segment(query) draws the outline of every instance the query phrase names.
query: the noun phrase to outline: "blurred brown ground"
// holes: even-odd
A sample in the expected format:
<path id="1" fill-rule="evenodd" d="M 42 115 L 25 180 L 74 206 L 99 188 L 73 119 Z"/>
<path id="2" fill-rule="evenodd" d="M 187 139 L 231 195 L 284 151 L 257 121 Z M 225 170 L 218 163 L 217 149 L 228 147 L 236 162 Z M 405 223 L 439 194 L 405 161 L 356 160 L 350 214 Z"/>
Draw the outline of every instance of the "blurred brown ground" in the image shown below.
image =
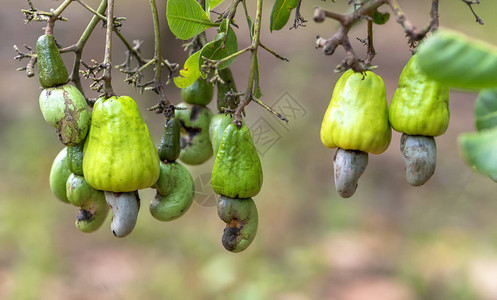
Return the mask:
<path id="1" fill-rule="evenodd" d="M 109 220 L 94 234 L 82 234 L 72 225 L 78 209 L 58 202 L 48 188 L 48 176 L 52 160 L 62 147 L 52 128 L 43 121 L 38 106 L 39 82 L 14 69 L 25 65 L 14 60 L 13 44 L 34 46 L 42 27 L 41 23 L 24 24 L 20 10 L 27 7 L 25 1 L 3 1 L 0 13 L 0 194 L 0 299 L 334 299 L 338 300 L 469 299 L 497 299 L 497 208 L 495 182 L 475 173 L 461 160 L 456 137 L 462 132 L 473 131 L 473 109 L 475 94 L 451 91 L 451 122 L 447 133 L 438 138 L 438 165 L 434 177 L 423 187 L 413 188 L 404 181 L 404 166 L 399 150 L 400 134 L 394 132 L 391 146 L 384 154 L 370 157 L 369 167 L 361 178 L 357 192 L 351 199 L 341 199 L 335 194 L 332 175 L 332 151 L 321 145 L 319 137 L 320 123 L 338 76 L 332 71 L 345 55 L 340 48 L 331 58 L 314 49 L 315 34 L 330 37 L 338 27 L 332 20 L 316 25 L 311 20 L 313 6 L 319 5 L 342 12 L 346 11 L 346 1 L 305 1 L 303 11 L 307 27 L 270 33 L 268 23 L 273 1 L 266 1 L 262 39 L 267 46 L 290 59 L 289 63 L 281 62 L 261 50 L 260 59 L 261 86 L 266 104 L 278 104 L 279 99 L 294 99 L 301 107 L 300 114 L 292 118 L 288 129 L 254 103 L 247 110 L 247 124 L 268 123 L 278 140 L 261 156 L 265 180 L 262 192 L 255 198 L 259 212 L 259 232 L 253 244 L 244 253 L 232 254 L 224 250 L 220 242 L 223 226 L 214 209 L 199 197 L 185 216 L 171 223 L 161 223 L 151 218 L 147 207 L 154 194 L 152 190 L 141 191 L 142 208 L 135 231 L 125 239 L 114 239 L 109 229 Z M 376 66 L 386 85 L 388 100 L 393 96 L 399 75 L 410 54 L 402 28 L 392 19 L 385 25 L 375 27 Z M 463 1 L 441 1 L 440 24 L 492 42 L 497 32 L 496 1 L 482 0 L 475 10 L 486 21 L 484 26 L 478 25 Z M 147 1 L 117 0 L 116 15 L 128 17 L 121 31 L 129 40 L 144 39 L 143 53 L 149 58 L 153 50 L 152 24 Z M 57 24 L 55 33 L 59 43 L 66 46 L 76 42 L 91 16 L 75 2 L 64 14 L 70 22 Z M 117 92 L 130 95 L 138 102 L 155 141 L 160 139 L 164 118 L 145 111 L 157 101 L 151 94 L 142 95 L 121 83 L 124 77 L 115 70 L 114 85 Z M 164 57 L 182 64 L 187 56 L 168 30 L 165 20 L 165 1 L 159 1 L 165 46 Z M 410 19 L 418 26 L 426 26 L 431 1 L 399 1 Z M 84 59 L 103 59 L 103 30 L 96 30 L 85 51 Z M 249 57 L 243 56 L 232 67 L 239 89 L 245 88 Z M 242 10 L 237 17 L 240 49 L 248 44 Z M 211 158 L 205 165 L 189 168 L 194 178 L 210 173 L 213 162 Z M 33 0 L 34 5 L 45 10 L 58 5 L 61 1 Z M 122 44 L 115 38 L 114 60 L 119 64 L 124 57 Z M 167 94 L 176 104 L 180 101 L 178 89 L 169 84 Z M 363 23 L 351 31 L 350 38 L 366 36 Z M 361 55 L 365 52 L 358 42 L 353 44 Z M 72 54 L 66 54 L 66 65 L 71 66 Z M 87 0 L 92 7 L 98 6 L 98 0 Z M 254 12 L 255 4 L 250 1 L 249 8 Z"/>

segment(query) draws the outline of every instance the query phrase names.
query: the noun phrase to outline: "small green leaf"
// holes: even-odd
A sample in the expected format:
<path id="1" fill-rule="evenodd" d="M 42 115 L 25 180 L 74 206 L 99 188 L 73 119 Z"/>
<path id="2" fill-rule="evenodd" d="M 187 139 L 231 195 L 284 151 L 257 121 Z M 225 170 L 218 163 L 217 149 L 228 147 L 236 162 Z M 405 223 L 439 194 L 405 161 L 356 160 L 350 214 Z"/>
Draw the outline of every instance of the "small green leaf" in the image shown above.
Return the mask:
<path id="1" fill-rule="evenodd" d="M 227 18 L 226 21 L 222 23 L 214 40 L 206 44 L 200 51 L 199 68 L 201 67 L 204 61 L 203 58 L 207 58 L 211 60 L 219 60 L 224 58 L 238 51 L 237 38 L 235 33 L 227 23 Z M 224 69 L 229 66 L 233 62 L 235 58 L 232 58 L 222 63 L 218 66 L 218 70 Z"/>
<path id="2" fill-rule="evenodd" d="M 214 9 L 215 8 L 225 0 L 208 0 L 206 1 L 210 2 L 210 10 Z"/>
<path id="3" fill-rule="evenodd" d="M 466 161 L 478 171 L 482 173 L 486 174 L 492 178 L 497 178 L 497 128 L 494 128 L 482 131 L 478 133 L 465 133 L 460 135 L 459 140 L 463 155 Z"/>
<path id="4" fill-rule="evenodd" d="M 218 25 L 211 21 L 209 15 L 205 12 L 197 1 L 193 0 L 168 0 L 167 3 L 166 15 L 169 27 L 173 34 L 180 39 L 185 40 L 189 39 L 209 28 Z"/>
<path id="5" fill-rule="evenodd" d="M 491 128 L 497 126 L 497 88 L 493 89 L 489 89 L 480 91 L 475 106 L 475 119 L 476 127 L 479 131 Z"/>
<path id="6" fill-rule="evenodd" d="M 244 7 L 244 11 L 245 13 L 248 26 L 250 35 L 250 39 L 252 40 L 254 32 L 254 24 L 251 18 L 248 13 L 246 5 L 246 4 L 245 0 L 243 3 Z"/>
<path id="7" fill-rule="evenodd" d="M 199 67 L 199 63 L 200 51 L 197 51 L 188 58 L 185 62 L 183 69 L 179 71 L 180 76 L 173 78 L 175 85 L 180 88 L 184 88 L 194 83 L 201 75 Z"/>
<path id="8" fill-rule="evenodd" d="M 375 11 L 373 14 L 373 22 L 376 24 L 380 25 L 384 24 L 389 20 L 390 14 L 387 12 L 382 13 L 377 10 L 375 10 Z"/>
<path id="9" fill-rule="evenodd" d="M 483 41 L 470 38 L 462 33 L 456 31 L 445 29 L 440 29 L 431 36 L 424 40 L 419 46 L 417 52 L 420 68 L 430 79 L 438 81 L 447 86 L 461 89 L 476 90 L 497 87 L 497 48 Z"/>
<path id="10" fill-rule="evenodd" d="M 299 0 L 275 0 L 275 2 L 271 13 L 270 28 L 271 32 L 274 30 L 280 30 L 285 26 L 289 19 L 291 11 L 297 7 Z"/>

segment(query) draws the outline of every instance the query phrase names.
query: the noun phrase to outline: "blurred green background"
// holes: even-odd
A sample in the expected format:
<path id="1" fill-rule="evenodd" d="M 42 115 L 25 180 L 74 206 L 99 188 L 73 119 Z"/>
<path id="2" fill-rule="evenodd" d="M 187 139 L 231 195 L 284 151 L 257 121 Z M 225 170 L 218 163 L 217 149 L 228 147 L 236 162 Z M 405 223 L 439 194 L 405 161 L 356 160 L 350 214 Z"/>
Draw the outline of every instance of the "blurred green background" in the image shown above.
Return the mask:
<path id="1" fill-rule="evenodd" d="M 287 127 L 254 103 L 248 107 L 246 123 L 251 127 L 261 155 L 265 177 L 263 189 L 255 199 L 259 212 L 259 231 L 253 245 L 237 255 L 225 251 L 220 242 L 224 224 L 218 218 L 206 180 L 213 164 L 213 158 L 203 165 L 189 168 L 201 191 L 186 215 L 172 223 L 162 223 L 149 216 L 148 203 L 154 196 L 154 190 L 141 190 L 142 207 L 134 233 L 123 239 L 114 238 L 109 228 L 110 217 L 98 232 L 91 234 L 80 233 L 73 225 L 78 209 L 58 201 L 49 190 L 48 177 L 52 161 L 62 147 L 54 131 L 42 118 L 38 107 L 39 82 L 14 70 L 25 65 L 14 60 L 13 44 L 34 46 L 43 23 L 23 24 L 22 8 L 27 8 L 26 1 L 2 1 L 0 13 L 0 88 L 0 299 L 326 299 L 349 300 L 376 299 L 497 299 L 497 214 L 496 185 L 486 177 L 476 174 L 462 161 L 457 144 L 458 133 L 474 130 L 472 117 L 475 94 L 451 91 L 451 123 L 446 134 L 438 138 L 438 165 L 435 175 L 425 186 L 414 188 L 405 183 L 403 162 L 399 149 L 400 134 L 394 132 L 391 147 L 381 156 L 370 155 L 369 166 L 360 181 L 356 194 L 350 199 L 340 199 L 334 190 L 332 164 L 334 151 L 322 146 L 319 136 L 320 123 L 338 76 L 332 71 L 345 55 L 340 48 L 331 58 L 314 49 L 315 36 L 331 37 L 338 25 L 330 19 L 320 25 L 312 22 L 313 6 L 318 5 L 340 12 L 347 12 L 346 1 L 304 1 L 303 13 L 308 27 L 269 33 L 269 15 L 274 1 L 265 1 L 262 40 L 269 47 L 290 59 L 289 63 L 279 61 L 262 50 L 260 56 L 261 85 L 265 102 L 287 113 L 290 123 Z M 404 32 L 392 17 L 387 25 L 375 27 L 376 71 L 385 80 L 388 99 L 393 96 L 399 75 L 410 54 Z M 440 24 L 491 41 L 497 34 L 496 1 L 482 0 L 475 10 L 485 20 L 485 26 L 479 26 L 463 1 L 440 1 Z M 142 39 L 144 56 L 151 58 L 153 34 L 148 1 L 119 0 L 115 14 L 128 17 L 121 30 L 129 40 Z M 160 140 L 164 118 L 145 110 L 159 100 L 153 94 L 142 95 L 122 83 L 124 76 L 115 70 L 114 87 L 118 93 L 132 96 L 139 104 L 156 143 Z M 56 24 L 55 37 L 64 46 L 75 43 L 91 16 L 75 2 L 64 14 L 70 22 Z M 165 1 L 159 1 L 165 57 L 182 65 L 186 57 L 179 42 L 169 33 L 165 19 Z M 427 24 L 431 1 L 405 1 L 400 2 L 412 22 L 421 28 Z M 103 59 L 103 30 L 98 29 L 90 40 L 84 55 L 85 61 Z M 239 89 L 245 88 L 249 56 L 242 56 L 232 67 Z M 237 18 L 240 49 L 249 44 L 241 10 Z M 122 44 L 115 38 L 114 60 L 116 65 L 125 58 Z M 34 5 L 43 10 L 56 7 L 61 1 L 33 0 Z M 367 36 L 364 23 L 351 30 L 350 39 Z M 179 90 L 170 84 L 166 93 L 175 104 L 180 101 Z M 362 56 L 366 50 L 355 40 L 356 49 Z M 72 54 L 65 54 L 66 65 L 71 66 Z M 259 136 L 260 130 L 269 130 L 269 135 Z M 99 0 L 87 0 L 95 8 Z M 254 12 L 254 1 L 249 1 L 249 8 Z M 288 104 L 298 109 L 293 115 Z"/>

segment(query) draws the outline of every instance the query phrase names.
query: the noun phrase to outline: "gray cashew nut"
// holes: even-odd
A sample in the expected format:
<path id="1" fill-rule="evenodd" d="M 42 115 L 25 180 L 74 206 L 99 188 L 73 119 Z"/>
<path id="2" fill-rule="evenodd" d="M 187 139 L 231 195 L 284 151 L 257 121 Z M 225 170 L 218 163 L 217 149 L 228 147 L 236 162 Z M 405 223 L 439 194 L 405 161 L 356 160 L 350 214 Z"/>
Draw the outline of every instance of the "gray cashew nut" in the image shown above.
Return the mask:
<path id="1" fill-rule="evenodd" d="M 334 176 L 336 189 L 339 195 L 344 198 L 349 198 L 354 194 L 358 185 L 358 180 L 366 168 L 368 163 L 368 153 L 357 150 L 346 150 L 338 148 L 334 158 Z"/>
<path id="2" fill-rule="evenodd" d="M 135 226 L 137 219 L 139 209 L 140 205 L 140 201 L 139 196 L 137 191 L 132 192 L 118 193 L 111 192 L 105 191 L 105 196 L 107 203 L 111 209 L 113 213 L 111 224 L 111 229 L 113 233 L 116 237 L 124 237 L 131 233 Z"/>
<path id="3" fill-rule="evenodd" d="M 421 186 L 429 180 L 434 173 L 436 166 L 436 142 L 432 136 L 411 136 L 404 133 L 401 138 L 400 148 L 403 155 L 406 168 L 406 179 L 408 183 L 414 186 Z"/>

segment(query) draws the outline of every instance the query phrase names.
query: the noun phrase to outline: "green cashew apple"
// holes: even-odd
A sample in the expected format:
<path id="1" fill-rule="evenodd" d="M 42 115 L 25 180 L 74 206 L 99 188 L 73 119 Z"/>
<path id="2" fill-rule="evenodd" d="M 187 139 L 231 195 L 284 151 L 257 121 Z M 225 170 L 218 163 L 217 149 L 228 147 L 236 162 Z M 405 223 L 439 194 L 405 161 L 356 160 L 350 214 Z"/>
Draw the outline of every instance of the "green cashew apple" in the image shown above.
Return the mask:
<path id="1" fill-rule="evenodd" d="M 205 79 L 200 77 L 192 84 L 182 89 L 181 90 L 181 96 L 185 102 L 191 104 L 204 105 L 208 105 L 211 101 L 213 97 L 214 90 L 214 86 Z"/>
<path id="2" fill-rule="evenodd" d="M 36 44 L 37 52 L 37 62 L 39 70 L 39 80 L 42 87 L 45 88 L 54 87 L 68 83 L 69 79 L 68 73 L 52 34 L 46 34 L 39 37 Z"/>
<path id="3" fill-rule="evenodd" d="M 54 195 L 60 200 L 64 202 L 69 203 L 66 193 L 66 183 L 68 179 L 71 174 L 68 163 L 67 152 L 67 147 L 64 147 L 58 154 L 54 160 L 51 169 L 49 179 L 50 184 L 50 188 Z"/>
<path id="4" fill-rule="evenodd" d="M 159 145 L 158 150 L 159 157 L 161 161 L 173 162 L 179 157 L 181 149 L 180 138 L 180 123 L 178 119 L 174 116 L 166 120 L 164 132 Z"/>
<path id="5" fill-rule="evenodd" d="M 214 155 L 216 155 L 218 151 L 219 147 L 224 131 L 228 125 L 232 123 L 233 120 L 230 115 L 226 115 L 223 113 L 218 113 L 213 116 L 210 123 L 209 129 L 209 133 L 210 139 L 213 149 Z"/>
<path id="6" fill-rule="evenodd" d="M 204 106 L 198 105 L 193 105 L 184 103 L 180 103 L 176 108 L 186 108 L 176 110 L 175 113 L 180 122 L 181 128 L 180 132 L 181 138 L 181 147 L 180 160 L 187 164 L 194 165 L 200 164 L 209 159 L 212 155 L 212 146 L 209 137 L 209 125 L 212 117 L 212 113 L 210 109 Z"/>
<path id="7" fill-rule="evenodd" d="M 71 172 L 77 175 L 83 175 L 83 158 L 84 142 L 74 146 L 68 146 L 67 149 L 67 153 L 69 169 L 71 170 Z"/>
<path id="8" fill-rule="evenodd" d="M 86 100 L 79 90 L 70 83 L 59 86 L 45 89 L 41 92 L 39 99 L 40 108 L 43 116 L 47 123 L 56 128 L 60 141 L 66 145 L 73 146 L 78 144 L 83 141 L 87 134 L 90 123 L 90 114 L 88 110 L 88 106 Z"/>
<path id="9" fill-rule="evenodd" d="M 419 68 L 417 55 L 413 55 L 401 73 L 399 80 L 399 85 L 392 99 L 389 111 L 389 120 L 393 129 L 399 132 L 405 133 L 409 135 L 438 136 L 444 133 L 448 126 L 450 114 L 449 105 L 449 89 L 437 82 L 429 79 Z"/>
<path id="10" fill-rule="evenodd" d="M 449 89 L 438 82 L 430 79 L 419 67 L 419 57 L 417 54 L 412 56 L 400 75 L 399 85 L 393 97 L 389 111 L 389 119 L 392 126 L 395 130 L 403 133 L 400 147 L 406 166 L 406 181 L 413 186 L 420 186 L 427 182 L 434 173 L 436 165 L 436 143 L 433 137 L 443 134 L 448 127 L 450 114 L 449 105 Z"/>
<path id="11" fill-rule="evenodd" d="M 167 163 L 161 162 L 161 173 L 155 187 L 157 191 L 155 199 L 150 202 L 150 211 L 153 217 L 161 221 L 171 221 L 176 219 L 183 215 L 189 208 L 192 204 L 195 192 L 194 183 L 190 174 L 186 168 L 180 164 L 176 162 Z"/>
<path id="12" fill-rule="evenodd" d="M 83 162 L 83 169 L 85 178 L 90 185 L 98 190 L 117 192 L 130 192 L 152 186 L 157 181 L 160 171 L 159 157 L 147 127 L 134 100 L 127 96 L 118 97 L 114 96 L 107 99 L 101 98 L 97 100 L 93 108 L 91 127 L 85 143 Z"/>
<path id="13" fill-rule="evenodd" d="M 219 112 L 224 112 L 224 108 L 228 108 L 235 109 L 238 104 L 237 98 L 233 96 L 229 96 L 227 93 L 231 92 L 232 93 L 238 93 L 235 82 L 231 71 L 229 67 L 219 71 L 219 77 L 224 81 L 224 85 L 218 82 L 217 87 L 217 107 Z"/>
<path id="14" fill-rule="evenodd" d="M 256 206 L 252 198 L 241 199 L 237 198 L 230 198 L 222 195 L 218 200 L 217 208 L 218 216 L 227 224 L 222 238 L 222 243 L 226 250 L 233 252 L 239 252 L 245 250 L 252 242 L 256 236 L 258 225 L 258 215 Z"/>
<path id="15" fill-rule="evenodd" d="M 340 78 L 334 87 L 332 98 L 324 116 L 320 134 L 322 142 L 327 148 L 338 148 L 334 160 L 334 172 L 335 184 L 337 191 L 341 197 L 347 198 L 353 195 L 357 187 L 358 180 L 368 164 L 368 153 L 379 154 L 387 149 L 391 140 L 391 130 L 388 118 L 388 109 L 385 86 L 381 77 L 368 70 L 363 74 L 348 70 Z"/>
<path id="16" fill-rule="evenodd" d="M 388 118 L 388 106 L 386 98 L 386 92 L 384 83 L 381 77 L 370 71 L 366 71 L 364 75 L 360 73 L 356 73 L 352 70 L 347 70 L 340 78 L 335 86 L 331 100 L 324 117 L 321 128 L 321 139 L 323 144 L 329 148 L 340 148 L 348 150 L 358 150 L 375 154 L 379 154 L 385 151 L 389 146 L 391 139 L 391 130 Z"/>
<path id="17" fill-rule="evenodd" d="M 212 173 L 212 187 L 217 194 L 223 195 L 232 198 L 248 198 L 256 196 L 259 192 L 262 186 L 263 180 L 263 173 L 259 157 L 251 136 L 249 129 L 244 125 L 239 129 L 235 124 L 229 124 L 226 128 L 223 134 L 215 160 Z"/>
<path id="18" fill-rule="evenodd" d="M 69 177 L 66 184 L 66 192 L 69 202 L 80 208 L 75 224 L 78 229 L 83 232 L 92 232 L 97 230 L 104 222 L 109 210 L 109 208 L 106 202 L 105 197 L 103 192 L 95 189 L 87 183 L 84 177 L 73 173 Z"/>

